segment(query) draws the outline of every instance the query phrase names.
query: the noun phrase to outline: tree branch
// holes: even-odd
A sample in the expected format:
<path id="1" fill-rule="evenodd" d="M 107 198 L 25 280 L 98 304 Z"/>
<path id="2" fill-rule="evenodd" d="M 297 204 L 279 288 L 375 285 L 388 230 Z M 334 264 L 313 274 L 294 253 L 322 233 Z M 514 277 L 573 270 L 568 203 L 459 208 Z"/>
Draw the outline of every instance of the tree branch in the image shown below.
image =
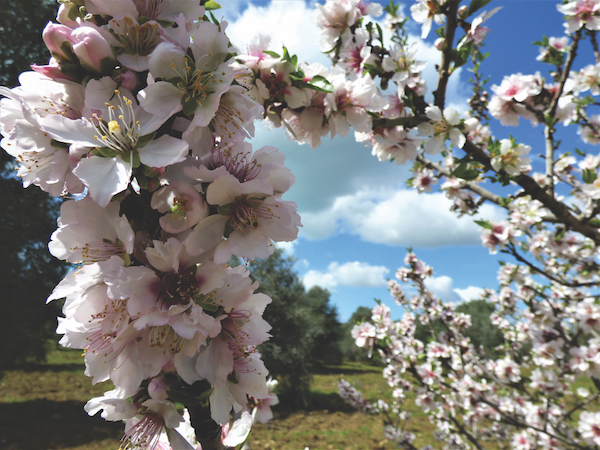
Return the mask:
<path id="1" fill-rule="evenodd" d="M 227 448 L 223 445 L 221 437 L 221 426 L 212 419 L 209 405 L 205 406 L 199 405 L 186 406 L 189 412 L 191 424 L 195 431 L 196 438 L 201 445 L 203 450 L 226 450 Z"/>
<path id="2" fill-rule="evenodd" d="M 534 199 L 539 201 L 556 216 L 558 222 L 565 224 L 568 228 L 581 234 L 591 239 L 596 245 L 600 245 L 600 234 L 597 229 L 581 222 L 578 218 L 574 216 L 566 205 L 559 201 L 553 196 L 548 194 L 534 179 L 529 176 L 524 174 L 520 174 L 512 179 L 524 189 L 525 193 L 530 195 Z M 483 164 L 487 167 L 491 166 L 490 161 L 490 157 L 480 148 L 468 140 L 467 140 L 463 149 L 477 161 Z M 498 173 L 505 173 L 501 169 Z"/>
<path id="3" fill-rule="evenodd" d="M 446 48 L 443 52 L 439 70 L 438 71 L 438 88 L 433 92 L 434 96 L 434 104 L 443 110 L 445 106 L 445 99 L 448 80 L 451 74 L 450 70 L 450 66 L 452 59 L 453 42 L 456 28 L 457 28 L 457 14 L 459 3 L 459 1 L 453 0 L 448 3 L 448 8 L 445 13 L 447 20 L 445 35 Z"/>

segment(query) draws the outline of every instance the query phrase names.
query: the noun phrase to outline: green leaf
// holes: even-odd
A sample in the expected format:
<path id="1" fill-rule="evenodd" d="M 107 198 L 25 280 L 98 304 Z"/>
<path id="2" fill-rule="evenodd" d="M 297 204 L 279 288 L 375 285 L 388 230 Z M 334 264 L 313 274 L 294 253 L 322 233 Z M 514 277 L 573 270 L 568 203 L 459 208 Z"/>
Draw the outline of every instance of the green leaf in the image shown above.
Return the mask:
<path id="1" fill-rule="evenodd" d="M 224 232 L 224 234 L 223 234 L 226 239 L 230 237 L 229 236 L 236 230 L 232 227 L 231 220 L 228 220 L 225 225 Z"/>
<path id="2" fill-rule="evenodd" d="M 93 155 L 100 156 L 110 158 L 116 157 L 117 153 L 116 151 L 110 148 L 106 147 L 97 147 L 92 150 Z"/>
<path id="3" fill-rule="evenodd" d="M 218 214 L 223 215 L 231 215 L 233 211 L 233 205 L 235 204 L 225 204 L 227 205 L 222 205 L 217 207 Z"/>
<path id="4" fill-rule="evenodd" d="M 483 220 L 475 220 L 474 222 L 483 228 L 491 230 L 493 229 L 492 225 L 487 221 Z"/>
<path id="5" fill-rule="evenodd" d="M 221 8 L 221 5 L 216 2 L 217 1 L 211 0 L 209 0 L 204 4 L 206 12 L 207 11 L 216 10 Z"/>
<path id="6" fill-rule="evenodd" d="M 591 226 L 596 228 L 600 228 L 600 219 L 594 218 L 587 223 Z"/>
<path id="7" fill-rule="evenodd" d="M 317 84 L 313 84 L 311 79 L 311 83 L 301 80 L 294 80 L 293 84 L 297 87 L 301 87 L 305 88 L 312 89 L 318 92 L 329 93 L 333 92 L 333 87 L 327 81 L 327 85 L 318 81 Z M 319 86 L 320 83 L 324 87 Z"/>
<path id="8" fill-rule="evenodd" d="M 274 58 L 280 58 L 281 56 L 277 53 L 272 51 L 264 50 L 263 49 L 262 53 L 266 54 Z"/>
<path id="9" fill-rule="evenodd" d="M 320 92 L 333 92 L 333 85 L 324 77 L 320 75 L 316 75 L 311 79 L 310 83 L 312 86 L 316 86 Z"/>
<path id="10" fill-rule="evenodd" d="M 585 169 L 584 171 L 583 169 L 582 177 L 583 181 L 587 184 L 592 184 L 597 178 L 597 173 L 594 171 L 589 169 Z"/>
<path id="11" fill-rule="evenodd" d="M 182 98 L 182 103 L 183 111 L 187 116 L 191 116 L 196 110 L 198 105 L 196 101 L 192 96 L 188 94 L 184 94 Z"/>
<path id="12" fill-rule="evenodd" d="M 470 4 L 467 17 L 471 16 L 473 14 L 480 9 L 488 4 L 492 0 L 472 0 L 471 4 Z"/>
<path id="13" fill-rule="evenodd" d="M 155 132 L 142 136 L 138 139 L 137 146 L 139 148 L 141 148 L 145 146 L 153 140 L 156 134 L 156 132 Z"/>
<path id="14" fill-rule="evenodd" d="M 139 167 L 141 163 L 140 160 L 140 158 L 138 152 L 134 150 L 130 152 L 130 161 L 133 169 L 135 169 Z"/>
<path id="15" fill-rule="evenodd" d="M 397 16 L 398 6 L 394 4 L 393 0 L 390 0 L 388 5 L 384 8 L 384 11 L 393 16 Z"/>

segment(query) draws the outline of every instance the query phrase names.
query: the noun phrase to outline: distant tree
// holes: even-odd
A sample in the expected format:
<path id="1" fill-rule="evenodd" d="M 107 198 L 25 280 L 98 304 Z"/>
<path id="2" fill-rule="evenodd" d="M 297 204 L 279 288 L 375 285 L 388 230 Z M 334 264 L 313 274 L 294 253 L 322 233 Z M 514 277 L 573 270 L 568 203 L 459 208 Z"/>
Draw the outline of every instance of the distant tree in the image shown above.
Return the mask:
<path id="1" fill-rule="evenodd" d="M 500 329 L 492 323 L 490 316 L 495 309 L 494 305 L 483 299 L 474 300 L 458 305 L 456 309 L 459 312 L 471 315 L 471 326 L 464 334 L 469 337 L 473 345 L 477 348 L 482 347 L 486 354 L 495 354 L 495 348 L 504 342 L 503 335 Z"/>
<path id="2" fill-rule="evenodd" d="M 477 349 L 483 349 L 484 353 L 492 355 L 496 353 L 495 348 L 504 342 L 503 335 L 499 328 L 492 323 L 490 316 L 494 309 L 494 305 L 483 299 L 479 299 L 459 304 L 455 311 L 471 315 L 471 326 L 464 334 L 470 338 L 472 345 Z M 425 343 L 433 339 L 428 328 L 417 321 L 417 328 L 415 332 L 415 337 Z M 443 332 L 443 327 L 437 320 L 433 325 L 436 333 Z"/>
<path id="3" fill-rule="evenodd" d="M 263 359 L 272 376 L 278 380 L 279 393 L 282 403 L 292 406 L 307 407 L 307 395 L 310 383 L 309 365 L 318 361 L 331 362 L 340 362 L 344 356 L 341 345 L 345 332 L 344 327 L 338 320 L 336 307 L 330 304 L 330 293 L 325 289 L 314 285 L 307 293 L 302 282 L 293 268 L 295 261 L 293 257 L 285 256 L 279 248 L 267 259 L 251 261 L 248 265 L 252 278 L 260 282 L 259 291 L 272 297 L 272 303 L 267 307 L 263 317 L 272 325 L 272 338 L 259 347 Z M 233 266 L 240 261 L 232 261 Z"/>
<path id="4" fill-rule="evenodd" d="M 351 316 L 347 323 L 354 325 L 355 324 L 359 324 L 366 321 L 371 323 L 372 309 L 365 306 L 359 306 Z"/>
<path id="5" fill-rule="evenodd" d="M 345 334 L 345 327 L 338 320 L 337 308 L 330 303 L 330 292 L 323 288 L 318 286 L 313 286 L 306 294 L 309 304 L 310 312 L 312 320 L 314 347 L 311 353 L 312 359 L 327 363 L 341 363 L 344 357 L 341 344 Z"/>
<path id="6" fill-rule="evenodd" d="M 2 310 L 0 317 L 0 340 L 4 343 L 0 356 L 0 367 L 31 359 L 44 360 L 46 353 L 48 339 L 54 335 L 59 305 L 45 305 L 46 298 L 65 273 L 65 265 L 49 255 L 46 246 L 51 233 L 55 230 L 60 201 L 51 198 L 34 186 L 24 190 L 19 179 L 14 176 L 14 163 L 7 153 L 0 151 L 0 204 L 3 212 L 0 217 L 0 303 Z M 57 4 L 54 0 L 32 0 L 24 1 L 0 0 L 0 43 L 0 84 L 11 87 L 18 84 L 18 74 L 29 69 L 31 63 L 46 64 L 50 56 L 41 38 L 40 30 L 56 16 Z"/>
<path id="7" fill-rule="evenodd" d="M 31 63 L 46 64 L 51 56 L 41 38 L 41 31 L 48 22 L 55 19 L 58 3 L 54 0 L 30 0 L 24 1 L 0 0 L 0 9 L 2 13 L 0 17 L 0 69 L 0 85 L 11 87 L 18 85 L 18 76 L 21 72 L 29 70 Z"/>
<path id="8" fill-rule="evenodd" d="M 56 325 L 56 317 L 59 312 L 58 305 L 45 305 L 45 299 L 65 274 L 65 265 L 51 256 L 46 247 L 51 233 L 55 230 L 58 213 L 57 201 L 34 186 L 24 190 L 19 180 L 9 175 L 11 164 L 7 164 L 0 173 L 0 207 L 3 212 L 0 217 L 0 303 L 2 310 L 0 317 L 0 341 L 4 344 L 0 356 L 0 368 L 30 359 L 43 360 L 46 354 L 48 339 L 53 336 Z"/>
<path id="9" fill-rule="evenodd" d="M 306 407 L 310 380 L 308 369 L 314 342 L 309 302 L 304 287 L 297 274 L 293 269 L 294 259 L 290 257 L 285 257 L 280 249 L 276 249 L 273 255 L 266 259 L 255 260 L 248 264 L 252 278 L 260 282 L 259 292 L 263 292 L 272 298 L 272 303 L 267 307 L 263 317 L 273 327 L 270 333 L 274 336 L 260 347 L 263 359 L 272 376 L 278 380 L 281 400 L 289 405 Z"/>

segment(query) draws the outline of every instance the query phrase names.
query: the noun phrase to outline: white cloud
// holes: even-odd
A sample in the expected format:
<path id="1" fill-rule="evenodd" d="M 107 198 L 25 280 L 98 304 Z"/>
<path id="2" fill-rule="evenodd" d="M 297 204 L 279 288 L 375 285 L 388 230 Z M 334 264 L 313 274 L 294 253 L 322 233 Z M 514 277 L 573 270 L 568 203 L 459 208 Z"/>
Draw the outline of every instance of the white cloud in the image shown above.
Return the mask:
<path id="1" fill-rule="evenodd" d="M 430 278 L 425 281 L 425 284 L 430 291 L 445 302 L 458 303 L 466 302 L 477 299 L 484 290 L 480 287 L 470 286 L 464 289 L 454 288 L 453 278 L 443 275 L 442 276 Z"/>
<path id="2" fill-rule="evenodd" d="M 323 64 L 328 64 L 329 58 L 320 52 L 319 41 L 320 32 L 317 26 L 315 16 L 315 8 L 308 5 L 303 1 L 274 1 L 266 6 L 258 6 L 251 4 L 228 25 L 226 32 L 233 44 L 244 52 L 248 43 L 259 34 L 271 36 L 271 50 L 277 52 L 282 51 L 282 45 L 286 46 L 291 54 L 297 54 L 300 61 L 313 62 L 319 62 Z"/>
<path id="3" fill-rule="evenodd" d="M 388 285 L 385 276 L 391 271 L 384 266 L 373 266 L 364 262 L 355 261 L 345 263 L 341 265 L 337 262 L 330 263 L 326 272 L 311 270 L 306 273 L 303 278 L 303 282 L 307 289 L 315 285 L 317 285 L 333 291 L 338 285 L 360 287 L 382 287 Z"/>
<path id="4" fill-rule="evenodd" d="M 459 218 L 449 210 L 451 203 L 442 193 L 420 194 L 413 190 L 378 190 L 361 191 L 336 198 L 332 206 L 317 213 L 308 213 L 303 215 L 303 228 L 300 235 L 309 239 L 321 239 L 331 236 L 337 232 L 359 235 L 364 241 L 399 246 L 432 247 L 455 245 L 479 244 L 481 229 L 473 221 L 473 217 L 467 216 Z M 490 219 L 498 219 L 500 215 L 498 208 L 483 205 L 481 215 Z"/>
<path id="5" fill-rule="evenodd" d="M 456 288 L 455 290 L 458 294 L 462 298 L 464 302 L 467 302 L 481 298 L 482 294 L 484 293 L 484 289 L 479 287 L 469 286 L 465 289 L 460 289 Z"/>
<path id="6" fill-rule="evenodd" d="M 276 242 L 275 245 L 278 248 L 282 249 L 285 255 L 292 256 L 295 252 L 295 248 L 298 243 L 297 239 L 296 241 L 286 242 L 284 241 L 280 242 Z"/>

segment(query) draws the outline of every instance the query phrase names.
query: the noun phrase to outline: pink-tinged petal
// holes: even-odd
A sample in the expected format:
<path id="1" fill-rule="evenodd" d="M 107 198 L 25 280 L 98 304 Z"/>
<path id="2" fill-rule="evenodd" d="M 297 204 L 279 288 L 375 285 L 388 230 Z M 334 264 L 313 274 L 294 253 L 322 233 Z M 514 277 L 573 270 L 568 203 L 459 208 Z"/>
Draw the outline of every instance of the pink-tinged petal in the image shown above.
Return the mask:
<path id="1" fill-rule="evenodd" d="M 235 447 L 245 442 L 251 430 L 253 424 L 253 420 L 251 415 L 248 411 L 244 411 L 239 419 L 234 422 L 226 436 L 223 440 L 223 444 L 228 447 Z"/>
<path id="2" fill-rule="evenodd" d="M 309 100 L 307 97 L 306 92 L 302 89 L 295 87 L 291 86 L 286 89 L 287 93 L 284 96 L 286 102 L 289 108 L 296 109 L 301 107 L 308 106 Z"/>
<path id="3" fill-rule="evenodd" d="M 236 197 L 242 194 L 241 184 L 236 177 L 228 173 L 212 182 L 207 189 L 207 194 L 206 198 L 208 203 L 214 205 L 221 205 L 219 206 L 230 204 L 235 202 Z"/>
<path id="4" fill-rule="evenodd" d="M 143 90 L 143 94 L 138 95 L 138 99 L 143 109 L 155 115 L 162 117 L 170 117 L 174 114 L 182 109 L 181 101 L 182 93 L 178 88 L 167 82 L 160 81 L 150 84 Z"/>
<path id="5" fill-rule="evenodd" d="M 258 178 L 242 183 L 233 175 L 228 174 L 217 179 L 208 186 L 207 193 L 207 203 L 214 205 L 226 205 L 235 202 L 236 198 L 241 195 L 260 194 L 272 195 L 273 189 L 271 185 L 265 180 Z"/>
<path id="6" fill-rule="evenodd" d="M 274 252 L 274 246 L 271 240 L 258 230 L 250 231 L 236 231 L 231 234 L 229 238 L 218 246 L 215 252 L 214 260 L 217 264 L 222 263 L 226 263 L 232 255 L 248 258 L 267 258 Z"/>
<path id="7" fill-rule="evenodd" d="M 120 14 L 128 14 L 136 18 L 140 15 L 139 14 L 135 5 L 134 1 L 130 0 L 87 0 L 86 5 L 89 12 L 93 14 L 114 15 L 116 11 Z"/>
<path id="8" fill-rule="evenodd" d="M 195 448 L 177 431 L 173 428 L 166 427 L 166 432 L 169 440 L 169 444 L 172 450 L 195 450 Z"/>
<path id="9" fill-rule="evenodd" d="M 235 375 L 239 382 L 235 387 L 242 389 L 248 394 L 256 398 L 266 398 L 269 394 L 266 383 L 266 379 L 268 372 L 263 362 L 258 356 L 257 354 L 252 354 L 244 358 L 236 359 Z"/>
<path id="10" fill-rule="evenodd" d="M 116 56 L 117 61 L 126 67 L 132 70 L 137 72 L 141 72 L 145 71 L 149 69 L 149 60 L 148 56 L 144 56 L 137 54 L 124 54 Z"/>
<path id="11" fill-rule="evenodd" d="M 188 236 L 184 242 L 186 249 L 190 254 L 195 255 L 211 250 L 219 244 L 223 239 L 223 235 L 228 217 L 216 214 L 208 217 L 198 224 Z"/>
<path id="12" fill-rule="evenodd" d="M 184 61 L 185 53 L 181 48 L 174 44 L 169 42 L 161 42 L 149 56 L 149 66 L 150 72 L 155 78 L 170 79 L 182 76 L 185 72 L 185 68 Z M 181 92 L 179 89 L 180 96 L 181 98 Z"/>
<path id="13" fill-rule="evenodd" d="M 222 425 L 228 424 L 231 410 L 234 404 L 236 403 L 228 387 L 228 383 L 222 386 L 213 386 L 213 391 L 210 397 L 211 416 L 213 420 Z"/>
<path id="14" fill-rule="evenodd" d="M 85 147 L 94 147 L 98 146 L 99 141 L 93 137 L 99 133 L 89 120 L 83 119 L 71 120 L 58 115 L 47 115 L 38 119 L 38 121 L 43 130 L 53 138 L 61 142 L 78 144 Z"/>
<path id="15" fill-rule="evenodd" d="M 102 207 L 105 207 L 110 201 L 114 195 L 127 189 L 130 181 L 132 170 L 130 164 L 123 161 L 120 156 L 113 158 L 108 158 L 93 156 L 81 160 L 73 172 L 87 186 L 90 197 Z"/>
<path id="16" fill-rule="evenodd" d="M 207 379 L 215 387 L 224 385 L 227 381 L 227 376 L 233 371 L 234 365 L 234 357 L 233 352 L 229 349 L 227 344 L 221 339 L 217 337 L 211 341 L 209 345 L 203 352 L 199 354 L 196 364 L 196 372 L 202 377 Z"/>
<path id="17" fill-rule="evenodd" d="M 108 294 L 110 298 L 117 299 L 127 299 L 127 309 L 132 318 L 152 310 L 156 305 L 158 294 L 157 286 L 162 286 L 161 282 L 153 270 L 144 266 L 133 266 L 122 269 L 115 277 L 106 277 L 105 282 L 108 287 Z"/>
<path id="18" fill-rule="evenodd" d="M 172 137 L 173 136 L 164 135 L 154 140 L 138 150 L 141 162 L 145 165 L 151 167 L 165 167 L 176 163 L 183 162 L 188 154 L 189 148 L 188 143 L 183 140 Z"/>
<path id="19" fill-rule="evenodd" d="M 142 330 L 147 327 L 159 326 L 163 326 L 167 324 L 169 320 L 169 316 L 160 311 L 153 311 L 155 312 L 146 313 L 133 322 L 134 328 L 138 330 Z"/>
<path id="20" fill-rule="evenodd" d="M 426 114 L 428 118 L 434 121 L 438 121 L 442 120 L 443 116 L 441 111 L 439 107 L 437 106 L 428 106 L 426 109 Z"/>
<path id="21" fill-rule="evenodd" d="M 169 238 L 166 242 L 156 241 L 158 240 L 153 241 L 153 247 L 147 247 L 145 251 L 146 256 L 151 265 L 158 270 L 165 273 L 176 272 L 179 270 L 179 255 L 182 245 L 178 239 L 174 238 Z"/>
<path id="22" fill-rule="evenodd" d="M 455 126 L 459 123 L 460 119 L 460 113 L 456 110 L 453 108 L 448 107 L 444 109 L 443 115 L 446 120 L 450 125 L 454 125 Z"/>
<path id="23" fill-rule="evenodd" d="M 186 383 L 191 384 L 202 379 L 196 372 L 195 367 L 197 356 L 188 357 L 181 352 L 176 354 L 175 354 L 173 362 L 176 369 L 177 373 Z"/>

